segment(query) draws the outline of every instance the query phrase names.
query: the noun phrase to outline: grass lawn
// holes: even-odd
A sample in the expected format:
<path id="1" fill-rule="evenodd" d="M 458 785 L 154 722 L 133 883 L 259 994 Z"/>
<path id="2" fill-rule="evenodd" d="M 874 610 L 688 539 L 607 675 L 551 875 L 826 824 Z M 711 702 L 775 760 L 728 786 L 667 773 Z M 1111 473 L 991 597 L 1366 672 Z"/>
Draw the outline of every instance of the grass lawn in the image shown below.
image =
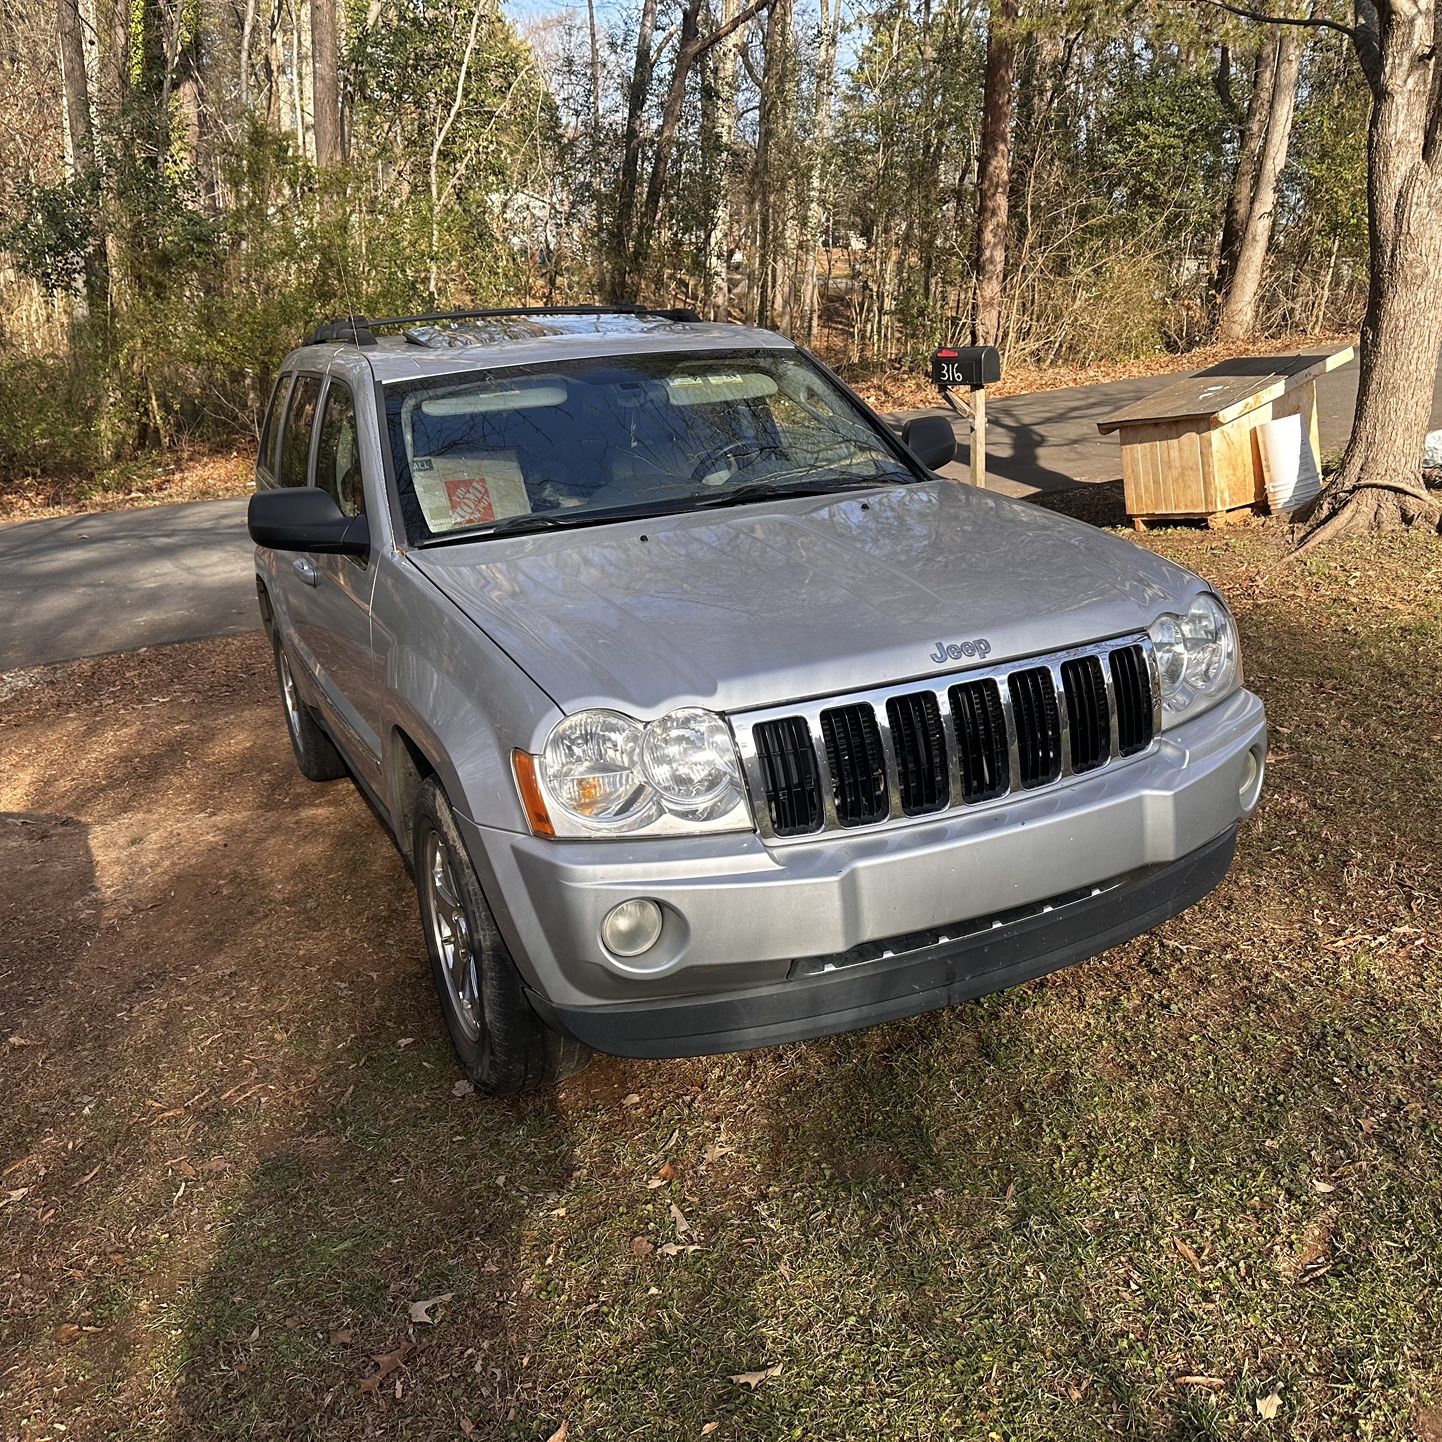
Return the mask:
<path id="1" fill-rule="evenodd" d="M 662 1064 L 601 1059 L 555 1094 L 504 1104 L 457 1093 L 403 864 L 351 786 L 310 787 L 294 774 L 259 635 L 87 662 L 0 681 L 0 1438 L 672 1438 L 763 1439 L 1442 1438 L 1442 930 L 1439 925 L 1442 552 L 1434 538 L 1387 538 L 1278 568 L 1281 537 L 1261 527 L 1236 533 L 1159 532 L 1145 542 L 1213 578 L 1239 610 L 1249 682 L 1269 702 L 1274 748 L 1267 795 L 1225 884 L 1193 912 L 1098 960 L 983 1002 L 850 1036 L 748 1055 Z"/>

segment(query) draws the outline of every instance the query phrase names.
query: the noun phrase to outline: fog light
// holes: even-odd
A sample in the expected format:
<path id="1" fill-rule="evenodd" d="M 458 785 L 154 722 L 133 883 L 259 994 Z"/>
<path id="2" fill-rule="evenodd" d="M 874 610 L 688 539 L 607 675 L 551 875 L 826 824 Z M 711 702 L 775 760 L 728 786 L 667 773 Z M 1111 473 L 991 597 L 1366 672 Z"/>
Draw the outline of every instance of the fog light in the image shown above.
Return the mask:
<path id="1" fill-rule="evenodd" d="M 1256 804 L 1260 793 L 1263 770 L 1263 763 L 1257 748 L 1252 748 L 1246 755 L 1239 787 L 1239 799 L 1244 810 L 1249 810 Z"/>
<path id="2" fill-rule="evenodd" d="M 661 907 L 650 899 L 633 899 L 619 904 L 606 915 L 601 926 L 601 938 L 608 951 L 617 956 L 627 958 L 639 956 L 654 946 L 661 934 L 663 922 Z"/>

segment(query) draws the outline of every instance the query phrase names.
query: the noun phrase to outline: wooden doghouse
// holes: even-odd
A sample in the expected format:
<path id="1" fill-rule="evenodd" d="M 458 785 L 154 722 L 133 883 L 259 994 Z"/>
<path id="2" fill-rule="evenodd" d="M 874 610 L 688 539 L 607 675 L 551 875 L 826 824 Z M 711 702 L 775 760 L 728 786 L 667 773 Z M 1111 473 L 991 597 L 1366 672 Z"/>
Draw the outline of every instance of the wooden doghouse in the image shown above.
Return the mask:
<path id="1" fill-rule="evenodd" d="M 1171 384 L 1098 423 L 1100 433 L 1118 432 L 1121 448 L 1126 511 L 1139 531 L 1149 523 L 1201 517 L 1211 525 L 1224 525 L 1229 514 L 1267 501 L 1257 428 L 1268 421 L 1295 414 L 1302 416 L 1303 445 L 1310 444 L 1312 465 L 1320 464 L 1315 387 L 1316 378 L 1347 363 L 1355 355 L 1352 346 L 1331 353 L 1247 358 L 1228 361 Z"/>

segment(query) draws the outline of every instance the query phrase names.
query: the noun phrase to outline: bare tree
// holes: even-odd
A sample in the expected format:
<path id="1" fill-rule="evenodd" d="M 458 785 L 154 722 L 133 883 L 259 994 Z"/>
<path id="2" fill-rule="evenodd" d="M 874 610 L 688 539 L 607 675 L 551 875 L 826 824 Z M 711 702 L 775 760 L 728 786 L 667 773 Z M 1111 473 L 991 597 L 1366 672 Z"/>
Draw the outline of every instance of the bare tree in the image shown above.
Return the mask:
<path id="1" fill-rule="evenodd" d="M 1288 153 L 1303 48 L 1303 33 L 1298 27 L 1286 27 L 1278 37 L 1272 58 L 1272 77 L 1266 88 L 1268 100 L 1265 127 L 1254 168 L 1252 192 L 1247 203 L 1236 247 L 1235 263 L 1224 294 L 1218 324 L 1219 339 L 1236 340 L 1250 336 L 1255 328 L 1257 305 L 1272 230 L 1280 178 Z"/>
<path id="2" fill-rule="evenodd" d="M 702 282 L 706 315 L 713 320 L 727 320 L 730 300 L 729 273 L 730 242 L 732 231 L 732 196 L 731 173 L 736 126 L 737 53 L 744 31 L 736 28 L 717 41 L 707 57 L 708 82 L 703 91 L 703 145 L 710 156 L 716 174 L 710 191 L 704 245 Z M 721 0 L 719 24 L 726 27 L 737 13 L 738 0 Z"/>
<path id="3" fill-rule="evenodd" d="M 630 247 L 641 159 L 643 117 L 654 65 L 653 40 L 658 0 L 643 0 L 638 26 L 632 74 L 627 94 L 627 107 L 615 204 L 605 262 L 607 295 L 613 302 L 627 299 L 631 284 Z"/>
<path id="4" fill-rule="evenodd" d="M 1014 98 L 1013 80 L 1018 0 L 994 0 L 989 21 L 985 70 L 982 131 L 980 140 L 975 265 L 975 296 L 972 331 L 973 343 L 995 345 L 1000 341 L 1003 322 L 1003 286 L 1005 271 L 1010 175 L 1010 145 Z"/>
<path id="5" fill-rule="evenodd" d="M 313 83 L 313 117 L 316 160 L 321 168 L 336 165 L 343 159 L 337 37 L 336 0 L 310 0 L 310 19 Z"/>
<path id="6" fill-rule="evenodd" d="M 670 161 L 673 152 L 688 79 L 697 63 L 711 49 L 769 7 L 785 0 L 757 0 L 705 35 L 699 34 L 699 18 L 702 0 L 687 0 L 682 16 L 676 57 L 656 137 L 650 171 L 627 268 L 630 278 L 638 282 L 643 280 L 659 220 Z"/>
<path id="7" fill-rule="evenodd" d="M 1218 310 L 1230 288 L 1255 191 L 1258 158 L 1262 145 L 1276 72 L 1276 54 L 1281 31 L 1270 32 L 1253 59 L 1251 84 L 1245 114 L 1241 112 L 1233 95 L 1231 80 L 1231 48 L 1223 45 L 1216 80 L 1217 91 L 1238 128 L 1236 164 L 1223 220 L 1211 290 Z"/>
<path id="8" fill-rule="evenodd" d="M 825 216 L 821 202 L 822 166 L 832 131 L 832 109 L 841 12 L 840 0 L 820 0 L 820 33 L 811 130 L 807 150 L 804 211 L 800 243 L 801 286 L 799 308 L 800 328 L 808 343 L 815 339 L 819 315 L 818 286 L 818 253 Z"/>
<path id="9" fill-rule="evenodd" d="M 1331 29 L 1348 35 L 1373 97 L 1366 140 L 1370 273 L 1367 307 L 1362 327 L 1358 398 L 1351 435 L 1340 466 L 1319 501 L 1315 525 L 1302 546 L 1365 530 L 1417 525 L 1437 527 L 1442 511 L 1423 486 L 1419 461 L 1429 420 L 1442 334 L 1442 103 L 1438 58 L 1442 40 L 1442 13 L 1436 0 L 1353 0 L 1351 24 L 1324 17 L 1295 18 L 1222 0 L 1207 0 L 1215 7 L 1264 23 Z"/>

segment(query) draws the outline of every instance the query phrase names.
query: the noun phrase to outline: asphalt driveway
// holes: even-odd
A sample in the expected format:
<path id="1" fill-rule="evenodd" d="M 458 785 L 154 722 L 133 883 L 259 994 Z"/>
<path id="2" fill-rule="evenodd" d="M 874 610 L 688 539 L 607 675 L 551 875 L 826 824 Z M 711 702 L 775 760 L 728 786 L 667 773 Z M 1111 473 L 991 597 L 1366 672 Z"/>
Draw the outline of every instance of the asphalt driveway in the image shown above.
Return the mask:
<path id="1" fill-rule="evenodd" d="M 0 671 L 184 640 L 223 635 L 250 629 L 259 624 L 245 520 L 245 497 L 23 522 L 0 527 Z"/>

